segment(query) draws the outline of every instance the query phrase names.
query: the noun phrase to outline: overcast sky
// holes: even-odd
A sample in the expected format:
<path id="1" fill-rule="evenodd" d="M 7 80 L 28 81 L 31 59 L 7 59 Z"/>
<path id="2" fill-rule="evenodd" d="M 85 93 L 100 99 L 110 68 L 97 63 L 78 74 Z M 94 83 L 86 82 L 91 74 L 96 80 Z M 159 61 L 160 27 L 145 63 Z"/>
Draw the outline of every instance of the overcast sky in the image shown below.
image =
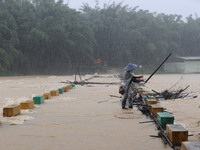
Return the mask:
<path id="1" fill-rule="evenodd" d="M 179 14 L 183 16 L 184 18 L 189 16 L 191 13 L 194 17 L 196 12 L 199 18 L 200 16 L 200 0 L 97 0 L 99 1 L 99 5 L 101 6 L 105 3 L 111 4 L 113 1 L 118 2 L 123 2 L 124 5 L 128 4 L 131 7 L 139 6 L 140 10 L 141 9 L 149 10 L 151 12 L 163 13 L 168 14 Z M 92 7 L 94 7 L 95 3 L 95 0 L 64 0 L 66 4 L 68 2 L 70 8 L 74 8 L 78 10 L 82 5 L 83 3 L 87 3 Z"/>

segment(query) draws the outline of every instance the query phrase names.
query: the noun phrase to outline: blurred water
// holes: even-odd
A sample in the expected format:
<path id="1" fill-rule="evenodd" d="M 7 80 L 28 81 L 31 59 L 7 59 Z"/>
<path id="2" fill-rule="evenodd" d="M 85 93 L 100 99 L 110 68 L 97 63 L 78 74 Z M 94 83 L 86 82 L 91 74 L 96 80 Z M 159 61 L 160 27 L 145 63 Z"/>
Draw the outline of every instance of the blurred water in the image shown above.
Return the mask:
<path id="1" fill-rule="evenodd" d="M 135 149 L 146 150 L 147 148 L 156 150 L 165 149 L 165 150 L 172 149 L 163 144 L 161 139 L 150 138 L 149 135 L 156 135 L 155 125 L 153 123 L 140 125 L 139 122 L 149 120 L 135 108 L 130 111 L 122 111 L 120 105 L 120 98 L 111 97 L 108 95 L 118 95 L 118 85 L 102 85 L 78 86 L 70 92 L 51 99 L 45 104 L 41 106 L 36 106 L 36 109 L 21 111 L 21 115 L 14 117 L 3 117 L 2 114 L 3 107 L 13 104 L 18 104 L 22 101 L 32 99 L 33 96 L 40 95 L 62 87 L 66 84 L 64 84 L 59 82 L 64 81 L 68 80 L 74 81 L 74 76 L 27 76 L 23 77 L 0 77 L 0 88 L 1 92 L 0 97 L 0 120 L 2 124 L 9 125 L 24 124 L 24 126 L 16 126 L 12 128 L 5 127 L 1 132 L 2 139 L 0 135 L 1 146 L 4 148 L 14 143 L 24 150 L 28 148 L 35 149 L 86 149 L 84 150 L 93 149 L 107 149 L 111 150 L 118 149 L 124 149 L 128 150 Z M 189 130 L 189 134 L 194 134 L 194 136 L 188 139 L 192 141 L 199 141 L 200 126 L 198 125 L 200 110 L 200 102 L 199 98 L 200 94 L 200 84 L 199 75 L 194 74 L 192 75 L 155 75 L 143 88 L 149 91 L 154 90 L 159 92 L 168 89 L 176 83 L 182 76 L 183 79 L 172 89 L 176 90 L 180 88 L 185 88 L 188 84 L 190 87 L 184 92 L 199 95 L 196 99 L 190 98 L 162 101 L 159 103 L 170 112 L 174 114 L 176 123 L 182 124 L 185 128 Z M 98 82 L 119 82 L 119 79 L 115 78 L 96 78 L 91 81 Z M 7 138 L 11 138 L 14 134 L 17 138 L 13 142 L 8 140 Z M 30 144 L 30 140 L 34 143 L 31 148 L 30 148 L 29 144 L 25 144 L 24 141 Z M 90 75 L 83 77 L 87 79 Z M 36 143 L 42 139 L 43 142 Z M 149 77 L 145 74 L 145 78 Z M 24 121 L 28 121 L 27 125 Z M 6 138 L 2 137 L 6 134 Z"/>
<path id="2" fill-rule="evenodd" d="M 52 91 L 50 90 L 55 90 L 62 87 L 66 85 L 67 84 L 59 83 L 62 81 L 66 81 L 66 79 L 74 81 L 73 80 L 74 76 L 25 76 L 17 77 L 19 76 L 15 77 L 0 77 L 0 92 L 1 90 L 0 99 L 0 120 L 2 123 L 13 124 L 23 124 L 25 120 L 27 120 L 34 119 L 26 114 L 13 117 L 6 118 L 8 117 L 3 117 L 2 112 L 3 114 L 3 108 L 9 105 L 16 104 L 21 104 L 19 103 L 27 100 L 31 100 L 34 96 L 43 94 Z"/>

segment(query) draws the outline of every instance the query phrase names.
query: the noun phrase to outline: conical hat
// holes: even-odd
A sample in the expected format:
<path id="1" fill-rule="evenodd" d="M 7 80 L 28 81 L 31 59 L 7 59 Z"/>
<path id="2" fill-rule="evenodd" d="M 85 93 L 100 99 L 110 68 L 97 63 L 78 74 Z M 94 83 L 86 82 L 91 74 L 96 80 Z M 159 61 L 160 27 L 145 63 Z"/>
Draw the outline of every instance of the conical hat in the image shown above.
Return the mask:
<path id="1" fill-rule="evenodd" d="M 136 64 L 132 64 L 130 63 L 125 67 L 125 71 L 131 71 L 137 68 L 137 65 Z"/>

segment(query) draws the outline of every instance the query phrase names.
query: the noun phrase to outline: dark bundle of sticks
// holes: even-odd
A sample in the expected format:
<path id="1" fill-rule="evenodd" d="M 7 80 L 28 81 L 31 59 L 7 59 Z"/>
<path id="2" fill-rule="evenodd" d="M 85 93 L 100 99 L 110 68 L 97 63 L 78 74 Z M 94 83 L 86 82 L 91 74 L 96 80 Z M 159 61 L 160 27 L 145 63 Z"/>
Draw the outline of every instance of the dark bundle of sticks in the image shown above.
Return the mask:
<path id="1" fill-rule="evenodd" d="M 160 93 L 154 90 L 151 90 L 157 94 L 156 98 L 157 97 L 160 98 L 164 98 L 165 100 L 169 99 L 173 99 L 182 98 L 186 97 L 188 94 L 183 94 L 182 92 L 186 90 L 189 86 L 189 84 L 186 88 L 175 91 L 170 92 L 169 90 L 165 90 L 162 92 L 160 92 Z"/>

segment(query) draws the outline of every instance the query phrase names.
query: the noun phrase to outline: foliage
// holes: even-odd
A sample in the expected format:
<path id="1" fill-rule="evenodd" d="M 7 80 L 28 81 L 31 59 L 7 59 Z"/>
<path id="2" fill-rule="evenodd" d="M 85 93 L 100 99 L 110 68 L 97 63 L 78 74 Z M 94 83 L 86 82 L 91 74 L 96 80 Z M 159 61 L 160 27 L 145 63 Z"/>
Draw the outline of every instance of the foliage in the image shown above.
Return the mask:
<path id="1" fill-rule="evenodd" d="M 148 11 L 139 9 L 138 7 L 132 8 L 128 6 L 124 6 L 120 3 L 105 4 L 103 8 L 99 8 L 97 0 L 95 8 L 90 7 L 88 4 L 84 4 L 79 12 L 70 8 L 60 0 L 0 0 L 0 74 L 60 74 L 73 73 L 78 70 L 87 73 L 99 68 L 100 65 L 103 71 L 105 66 L 114 67 L 124 67 L 128 62 L 136 63 L 143 66 L 142 72 L 149 71 L 157 66 L 171 51 L 174 55 L 187 56 L 196 56 L 199 54 L 200 40 L 200 18 L 189 16 L 186 21 L 182 21 L 182 16 L 178 15 L 170 15 L 151 13 Z M 102 59 L 101 64 L 95 64 L 96 59 Z"/>

